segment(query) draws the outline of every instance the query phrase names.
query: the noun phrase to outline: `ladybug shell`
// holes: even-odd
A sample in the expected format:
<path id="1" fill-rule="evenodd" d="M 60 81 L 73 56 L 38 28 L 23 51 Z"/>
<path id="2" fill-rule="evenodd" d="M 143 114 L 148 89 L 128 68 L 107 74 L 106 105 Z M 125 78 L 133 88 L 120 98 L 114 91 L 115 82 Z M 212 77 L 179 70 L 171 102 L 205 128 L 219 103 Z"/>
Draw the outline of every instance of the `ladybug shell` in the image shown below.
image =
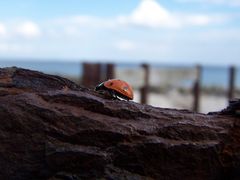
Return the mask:
<path id="1" fill-rule="evenodd" d="M 116 79 L 112 79 L 107 81 L 106 82 L 105 80 L 104 85 L 106 88 L 114 90 L 127 98 L 131 100 L 133 100 L 133 91 L 131 86 L 126 82 L 122 80 Z"/>

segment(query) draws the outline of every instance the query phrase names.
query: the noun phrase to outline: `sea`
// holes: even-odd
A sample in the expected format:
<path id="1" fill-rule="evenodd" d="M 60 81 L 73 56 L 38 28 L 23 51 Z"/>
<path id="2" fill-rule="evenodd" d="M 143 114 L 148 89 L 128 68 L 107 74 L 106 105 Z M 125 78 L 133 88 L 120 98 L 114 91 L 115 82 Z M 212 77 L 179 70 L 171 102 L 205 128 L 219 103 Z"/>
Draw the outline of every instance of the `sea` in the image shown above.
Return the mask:
<path id="1" fill-rule="evenodd" d="M 59 75 L 63 75 L 75 77 L 81 77 L 82 73 L 82 62 L 80 61 L 78 62 L 74 61 L 70 62 L 62 61 L 22 61 L 18 60 L 14 61 L 13 60 L 9 61 L 5 60 L 6 61 L 0 61 L 0 68 L 16 66 L 17 67 L 40 71 L 45 73 Z M 202 66 L 202 80 L 201 82 L 203 87 L 214 87 L 227 88 L 229 83 L 229 67 L 227 66 Z M 162 68 L 188 68 L 195 67 L 192 65 L 182 65 L 162 64 L 153 63 L 149 65 L 152 66 Z M 140 66 L 140 64 L 134 63 L 115 63 L 117 68 L 119 67 L 122 68 L 127 67 L 136 68 Z M 240 88 L 240 67 L 236 67 L 236 69 L 235 84 L 238 89 Z"/>

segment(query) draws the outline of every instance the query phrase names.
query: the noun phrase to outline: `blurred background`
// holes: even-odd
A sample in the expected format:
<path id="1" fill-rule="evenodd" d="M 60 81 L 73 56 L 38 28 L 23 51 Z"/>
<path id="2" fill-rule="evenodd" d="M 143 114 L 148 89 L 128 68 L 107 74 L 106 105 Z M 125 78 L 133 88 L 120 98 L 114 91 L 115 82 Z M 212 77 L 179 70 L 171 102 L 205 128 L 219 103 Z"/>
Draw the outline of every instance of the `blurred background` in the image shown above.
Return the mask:
<path id="1" fill-rule="evenodd" d="M 100 82 L 112 78 L 120 78 L 130 83 L 134 89 L 134 101 L 166 108 L 188 109 L 205 113 L 212 111 L 217 111 L 227 106 L 229 99 L 240 97 L 240 0 L 123 0 L 119 1 L 105 0 L 67 0 L 38 0 L 11 0 L 9 1 L 0 1 L 0 68 L 14 66 L 36 70 L 51 74 L 55 74 L 66 77 L 82 85 L 92 88 Z"/>

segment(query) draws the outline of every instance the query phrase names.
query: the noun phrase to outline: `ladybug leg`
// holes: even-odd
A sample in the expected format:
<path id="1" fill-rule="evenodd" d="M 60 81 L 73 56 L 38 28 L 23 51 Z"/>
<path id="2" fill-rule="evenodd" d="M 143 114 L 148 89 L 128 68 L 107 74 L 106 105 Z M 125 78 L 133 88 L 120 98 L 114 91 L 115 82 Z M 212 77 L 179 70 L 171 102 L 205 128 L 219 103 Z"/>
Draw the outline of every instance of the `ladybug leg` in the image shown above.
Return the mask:
<path id="1" fill-rule="evenodd" d="M 99 89 L 101 90 L 97 90 L 98 93 L 102 95 L 106 98 L 108 99 L 112 99 L 113 96 L 110 92 L 110 91 L 103 89 Z"/>
<path id="2" fill-rule="evenodd" d="M 98 90 L 98 93 L 101 94 L 105 94 L 107 93 L 103 90 Z"/>
<path id="3" fill-rule="evenodd" d="M 110 91 L 110 95 L 114 98 L 112 99 L 119 100 L 120 100 L 116 94 L 115 91 Z"/>

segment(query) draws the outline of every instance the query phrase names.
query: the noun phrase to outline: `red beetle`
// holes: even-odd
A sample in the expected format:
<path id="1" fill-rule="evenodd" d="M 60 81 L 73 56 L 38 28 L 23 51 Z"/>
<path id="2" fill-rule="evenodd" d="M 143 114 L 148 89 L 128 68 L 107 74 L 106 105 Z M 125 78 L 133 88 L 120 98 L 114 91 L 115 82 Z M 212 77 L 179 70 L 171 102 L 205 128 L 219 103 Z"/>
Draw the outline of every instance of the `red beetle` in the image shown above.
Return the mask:
<path id="1" fill-rule="evenodd" d="M 133 100 L 133 91 L 131 86 L 126 82 L 122 80 L 116 79 L 110 79 L 110 80 L 103 82 L 96 86 L 95 90 L 98 91 L 102 91 L 100 90 L 107 91 L 112 97 L 117 98 L 119 98 L 117 97 L 127 100 Z"/>

